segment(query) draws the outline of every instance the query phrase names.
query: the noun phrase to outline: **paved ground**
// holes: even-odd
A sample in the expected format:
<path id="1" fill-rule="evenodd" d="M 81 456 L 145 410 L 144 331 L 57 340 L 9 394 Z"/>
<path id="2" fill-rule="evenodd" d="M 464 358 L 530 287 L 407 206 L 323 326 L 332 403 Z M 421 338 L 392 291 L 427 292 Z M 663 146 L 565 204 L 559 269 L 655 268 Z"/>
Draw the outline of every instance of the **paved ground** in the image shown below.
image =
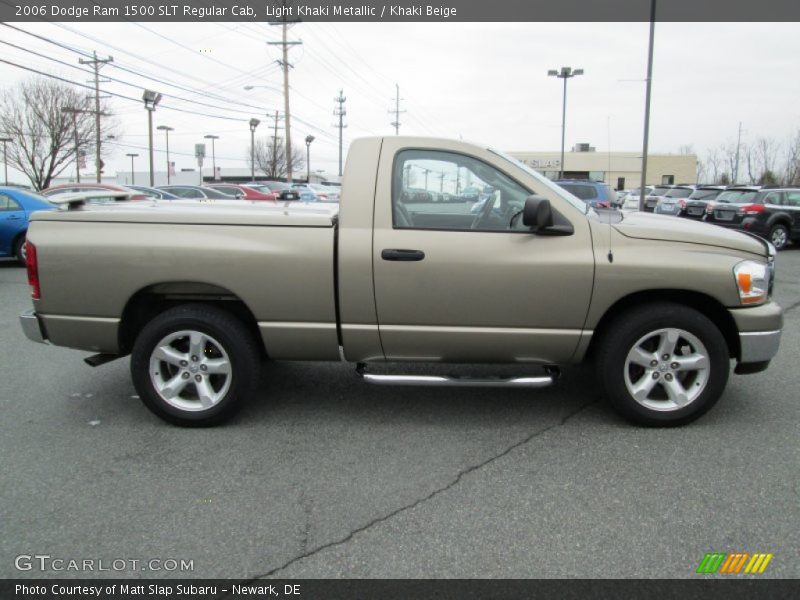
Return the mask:
<path id="1" fill-rule="evenodd" d="M 0 261 L 0 410 L 0 577 L 41 576 L 39 571 L 18 572 L 13 563 L 19 554 L 44 554 L 63 559 L 193 559 L 193 577 L 676 577 L 691 577 L 706 551 L 773 552 L 766 576 L 800 577 L 799 423 L 800 249 L 779 255 L 777 298 L 788 309 L 782 350 L 768 372 L 745 377 L 733 376 L 723 399 L 711 413 L 692 426 L 671 430 L 642 430 L 619 420 L 596 396 L 587 370 L 570 369 L 558 386 L 541 392 L 374 388 L 358 383 L 348 365 L 275 364 L 268 367 L 260 398 L 229 426 L 190 431 L 169 426 L 152 416 L 133 396 L 126 359 L 93 370 L 80 362 L 84 353 L 27 343 L 18 327 L 16 315 L 29 306 L 24 270 Z M 124 570 L 124 576 L 178 575 Z M 78 572 L 48 572 L 46 576 L 79 576 Z"/>

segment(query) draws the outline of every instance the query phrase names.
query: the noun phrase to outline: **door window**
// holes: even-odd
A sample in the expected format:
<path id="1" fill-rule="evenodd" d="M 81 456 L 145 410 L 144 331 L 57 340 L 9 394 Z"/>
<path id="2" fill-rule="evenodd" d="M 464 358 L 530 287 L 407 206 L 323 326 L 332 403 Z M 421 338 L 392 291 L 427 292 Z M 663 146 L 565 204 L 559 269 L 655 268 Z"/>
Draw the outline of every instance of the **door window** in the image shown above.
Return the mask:
<path id="1" fill-rule="evenodd" d="M 800 206 L 800 192 L 786 192 L 785 201 L 785 205 L 789 206 L 793 206 L 795 207 Z"/>
<path id="2" fill-rule="evenodd" d="M 519 218 L 511 226 L 512 218 L 523 209 L 525 200 L 531 193 L 504 173 L 484 162 L 469 156 L 442 151 L 420 150 L 405 150 L 398 153 L 394 162 L 392 191 L 393 225 L 395 229 L 427 229 L 465 231 L 507 231 L 513 229 L 524 229 Z"/>

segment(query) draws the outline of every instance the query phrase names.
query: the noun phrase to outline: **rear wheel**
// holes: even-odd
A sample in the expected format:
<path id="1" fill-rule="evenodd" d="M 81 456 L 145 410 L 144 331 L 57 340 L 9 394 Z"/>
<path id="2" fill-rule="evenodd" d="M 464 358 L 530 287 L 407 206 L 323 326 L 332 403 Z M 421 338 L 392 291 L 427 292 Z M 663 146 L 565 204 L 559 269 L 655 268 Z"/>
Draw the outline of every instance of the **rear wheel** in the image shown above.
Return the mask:
<path id="1" fill-rule="evenodd" d="M 624 314 L 612 323 L 600 344 L 597 363 L 597 376 L 603 392 L 615 409 L 627 419 L 639 424 L 651 426 L 672 426 L 685 424 L 701 416 L 717 402 L 725 387 L 729 371 L 729 353 L 723 336 L 714 323 L 701 313 L 689 307 L 670 303 L 659 303 L 640 307 Z"/>
<path id="2" fill-rule="evenodd" d="M 226 311 L 210 305 L 183 305 L 166 311 L 147 324 L 136 339 L 131 356 L 131 371 L 134 384 L 141 399 L 148 408 L 162 419 L 181 426 L 206 426 L 218 424 L 233 416 L 241 407 L 244 400 L 254 394 L 258 383 L 260 367 L 260 353 L 254 338 L 241 321 Z"/>
<path id="3" fill-rule="evenodd" d="M 787 245 L 789 237 L 788 230 L 786 226 L 782 224 L 775 224 L 770 231 L 769 237 L 770 241 L 777 250 L 781 250 Z"/>
<path id="4" fill-rule="evenodd" d="M 26 237 L 23 235 L 16 241 L 14 249 L 14 255 L 18 262 L 23 266 L 27 266 L 27 258 Z"/>

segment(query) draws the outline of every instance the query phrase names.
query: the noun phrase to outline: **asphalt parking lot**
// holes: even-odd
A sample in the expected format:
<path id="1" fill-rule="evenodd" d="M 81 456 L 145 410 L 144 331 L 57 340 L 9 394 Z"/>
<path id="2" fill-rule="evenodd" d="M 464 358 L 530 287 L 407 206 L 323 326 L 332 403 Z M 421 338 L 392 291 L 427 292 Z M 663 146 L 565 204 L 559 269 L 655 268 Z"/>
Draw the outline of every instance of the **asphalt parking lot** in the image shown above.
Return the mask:
<path id="1" fill-rule="evenodd" d="M 688 427 L 665 430 L 637 428 L 622 421 L 597 398 L 587 369 L 567 369 L 557 386 L 542 391 L 378 388 L 359 383 L 349 365 L 310 363 L 268 365 L 259 398 L 228 426 L 192 431 L 169 426 L 150 414 L 134 396 L 126 358 L 93 370 L 81 362 L 85 353 L 29 343 L 18 326 L 17 315 L 30 306 L 24 271 L 8 261 L 0 262 L 0 408 L 1 502 L 0 577 L 83 577 L 117 575 L 131 577 L 507 577 L 692 577 L 705 552 L 769 552 L 775 555 L 763 577 L 800 577 L 800 402 L 797 350 L 800 346 L 800 249 L 791 248 L 778 256 L 776 298 L 787 310 L 782 349 L 767 373 L 732 377 L 723 399 L 708 415 Z M 15 569 L 15 557 L 35 554 L 64 559 L 192 560 L 192 572 L 125 570 L 110 573 Z"/>

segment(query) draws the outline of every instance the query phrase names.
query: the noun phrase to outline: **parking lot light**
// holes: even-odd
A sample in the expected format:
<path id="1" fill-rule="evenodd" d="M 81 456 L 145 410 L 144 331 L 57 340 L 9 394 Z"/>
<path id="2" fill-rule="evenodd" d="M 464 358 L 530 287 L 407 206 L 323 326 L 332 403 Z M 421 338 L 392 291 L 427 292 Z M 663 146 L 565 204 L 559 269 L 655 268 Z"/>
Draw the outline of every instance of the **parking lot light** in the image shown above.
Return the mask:
<path id="1" fill-rule="evenodd" d="M 131 184 L 134 185 L 135 183 L 134 159 L 140 155 L 137 153 L 128 153 L 125 155 L 131 158 Z"/>
<path id="2" fill-rule="evenodd" d="M 256 129 L 261 121 L 255 118 L 250 118 L 249 125 L 251 133 L 251 181 L 255 181 L 254 168 L 254 134 Z"/>
<path id="3" fill-rule="evenodd" d="M 167 184 L 170 184 L 170 168 L 171 168 L 169 152 L 169 132 L 174 130 L 174 128 L 164 125 L 160 125 L 156 129 L 165 131 L 166 137 L 166 150 L 167 172 Z"/>
<path id="4" fill-rule="evenodd" d="M 565 143 L 565 124 L 566 106 L 567 84 L 567 80 L 573 77 L 584 74 L 584 69 L 572 69 L 571 67 L 565 66 L 558 70 L 548 70 L 548 76 L 552 76 L 563 79 L 562 126 L 561 154 L 560 165 L 560 172 L 559 179 L 564 179 L 564 165 Z"/>
<path id="5" fill-rule="evenodd" d="M 7 152 L 7 148 L 6 144 L 13 141 L 12 138 L 4 137 L 0 139 L 3 144 L 4 168 L 4 185 L 8 186 L 8 167 Z"/>
<path id="6" fill-rule="evenodd" d="M 149 149 L 150 184 L 150 188 L 154 186 L 154 172 L 153 149 L 153 119 L 152 115 L 155 110 L 156 106 L 160 101 L 163 96 L 159 93 L 148 89 L 144 90 L 142 98 L 144 102 L 146 111 L 148 112 L 148 127 Z"/>

